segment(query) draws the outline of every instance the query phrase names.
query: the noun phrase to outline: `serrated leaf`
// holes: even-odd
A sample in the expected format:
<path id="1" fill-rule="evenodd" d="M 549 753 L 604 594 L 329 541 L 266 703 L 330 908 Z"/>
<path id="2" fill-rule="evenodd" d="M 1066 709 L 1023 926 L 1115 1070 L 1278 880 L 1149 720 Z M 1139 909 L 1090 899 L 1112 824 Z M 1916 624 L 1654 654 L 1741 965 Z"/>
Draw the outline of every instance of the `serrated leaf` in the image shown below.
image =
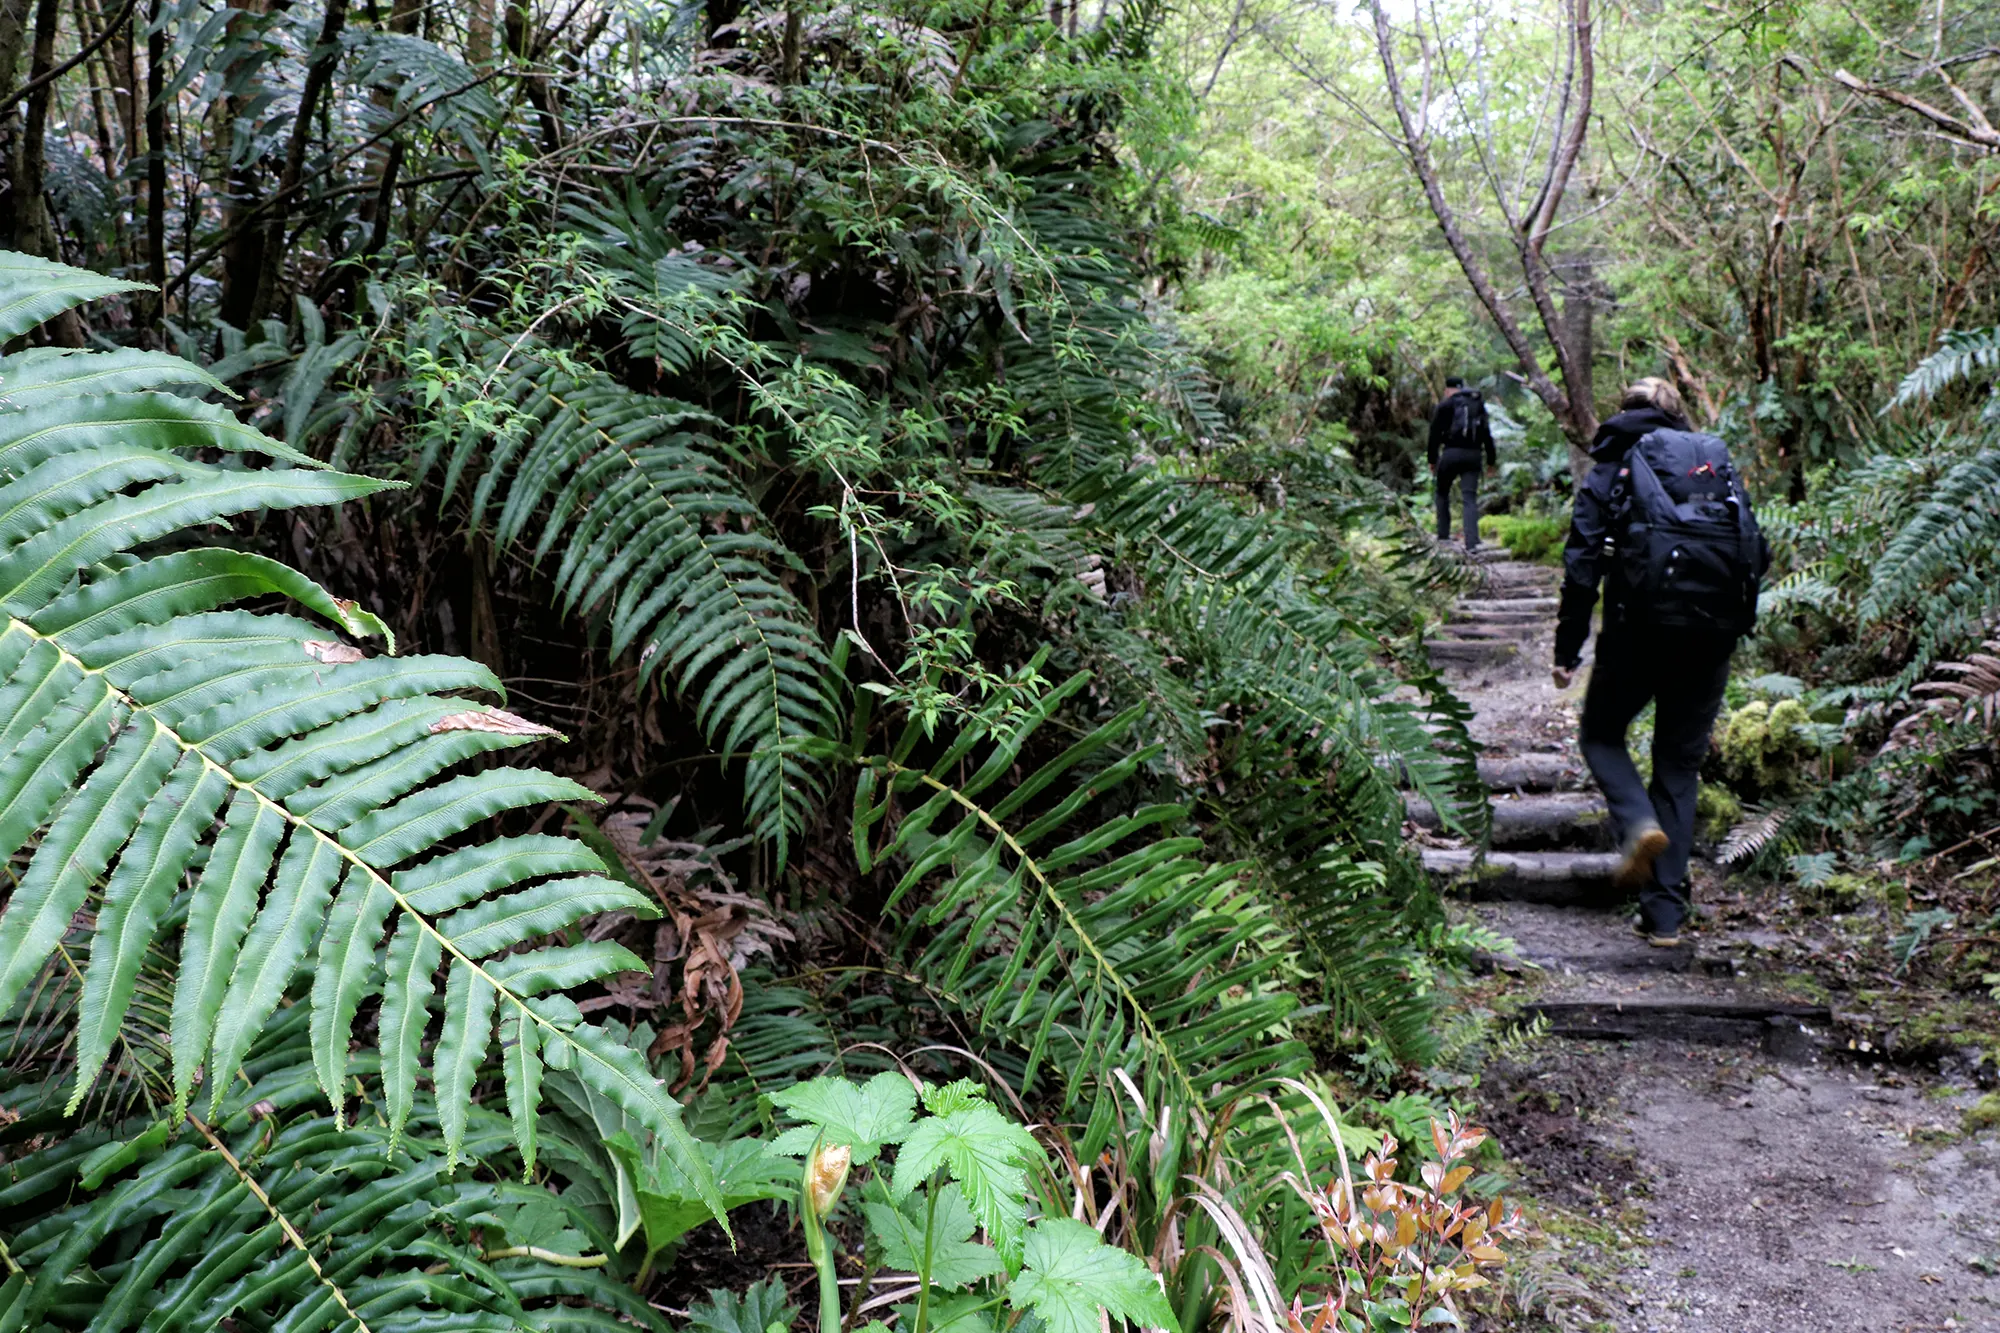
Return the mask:
<path id="1" fill-rule="evenodd" d="M 490 1045 L 497 991 L 491 981 L 464 960 L 454 960 L 447 984 L 444 1023 L 438 1042 L 434 1073 L 440 1124 L 444 1134 L 448 1169 L 462 1159 L 467 1121 L 478 1070 Z"/>
<path id="2" fill-rule="evenodd" d="M 376 984 L 377 951 L 395 902 L 392 893 L 373 875 L 351 871 L 346 876 L 322 934 L 313 978 L 311 1032 L 315 1069 L 321 1087 L 334 1105 L 337 1124 L 341 1121 L 348 1050 L 360 1001 Z"/>
<path id="3" fill-rule="evenodd" d="M 987 1104 L 974 1104 L 945 1115 L 922 1118 L 901 1143 L 891 1185 L 892 1197 L 905 1199 L 943 1165 L 964 1191 L 966 1201 L 1004 1259 L 1011 1264 L 1020 1260 L 1026 1198 L 1026 1167 L 1040 1159 L 1041 1150 L 1032 1135 Z"/>
<path id="4" fill-rule="evenodd" d="M 1108 1244 L 1089 1225 L 1067 1218 L 1046 1218 L 1036 1223 L 1027 1238 L 1022 1272 L 1008 1285 L 1008 1303 L 1017 1310 L 1035 1312 L 1051 1333 L 1101 1333 L 1100 1311 L 1138 1326 L 1165 1329 L 1177 1328 L 1177 1319 L 1156 1278 L 1140 1258 Z"/>
<path id="5" fill-rule="evenodd" d="M 902 1142 L 909 1129 L 917 1098 L 909 1079 L 899 1073 L 884 1072 L 861 1086 L 842 1078 L 823 1076 L 771 1094 L 772 1102 L 807 1124 L 784 1132 L 772 1144 L 771 1152 L 792 1156 L 805 1156 L 819 1140 L 849 1146 L 855 1166 L 873 1161 L 883 1146 Z"/>
<path id="6" fill-rule="evenodd" d="M 863 1205 L 871 1233 L 880 1245 L 881 1260 L 887 1267 L 920 1275 L 927 1273 L 933 1285 L 949 1290 L 957 1290 L 981 1279 L 1003 1273 L 1006 1268 L 994 1248 L 970 1241 L 977 1224 L 957 1185 L 948 1183 L 939 1187 L 930 1226 L 929 1262 L 925 1265 L 926 1201 L 924 1194 L 913 1194 L 905 1206 L 870 1201 Z"/>

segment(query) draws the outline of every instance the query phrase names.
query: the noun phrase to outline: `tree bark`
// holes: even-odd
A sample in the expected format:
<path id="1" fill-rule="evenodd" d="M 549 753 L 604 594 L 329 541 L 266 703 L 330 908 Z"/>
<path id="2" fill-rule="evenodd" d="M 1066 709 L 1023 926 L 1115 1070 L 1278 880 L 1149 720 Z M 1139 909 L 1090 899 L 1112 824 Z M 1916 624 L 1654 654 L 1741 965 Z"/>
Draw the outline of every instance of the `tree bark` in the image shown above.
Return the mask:
<path id="1" fill-rule="evenodd" d="M 276 308 L 287 229 L 321 97 L 328 86 L 340 54 L 339 38 L 347 13 L 347 0 L 329 0 L 319 36 L 313 49 L 292 128 L 278 190 L 264 228 L 264 248 L 252 318 L 263 318 Z"/>
<path id="2" fill-rule="evenodd" d="M 1467 239 L 1445 195 L 1429 149 L 1427 131 L 1418 125 L 1405 95 L 1382 0 L 1370 0 L 1377 49 L 1407 155 L 1438 226 L 1473 291 L 1494 322 L 1517 361 L 1524 381 L 1553 415 L 1570 443 L 1572 468 L 1579 476 L 1590 467 L 1586 449 L 1597 427 L 1588 364 L 1578 365 L 1570 350 L 1563 320 L 1548 286 L 1548 269 L 1542 251 L 1586 137 L 1594 69 L 1589 50 L 1592 39 L 1589 0 L 1577 0 L 1572 36 L 1579 46 L 1576 68 L 1582 84 L 1572 122 L 1562 129 L 1534 208 L 1512 228 L 1524 278 L 1549 344 L 1554 349 L 1563 383 L 1560 388 L 1542 368 L 1537 351 Z"/>
<path id="3" fill-rule="evenodd" d="M 151 321 L 157 334 L 164 328 L 166 273 L 165 223 L 167 116 L 164 96 L 167 38 L 162 23 L 162 0 L 150 0 L 147 47 L 147 106 L 145 119 L 147 160 L 147 246 L 146 257 L 149 279 L 157 293 L 152 304 Z"/>

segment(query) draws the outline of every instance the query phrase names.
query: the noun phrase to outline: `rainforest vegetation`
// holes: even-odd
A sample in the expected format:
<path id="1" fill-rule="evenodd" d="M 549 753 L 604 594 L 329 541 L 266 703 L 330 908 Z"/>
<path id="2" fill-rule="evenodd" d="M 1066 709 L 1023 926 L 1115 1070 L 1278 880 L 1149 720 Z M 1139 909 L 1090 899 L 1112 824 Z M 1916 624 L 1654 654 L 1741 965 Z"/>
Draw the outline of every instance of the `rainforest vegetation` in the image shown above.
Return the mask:
<path id="1" fill-rule="evenodd" d="M 1868 873 L 1955 887 L 1919 917 L 1927 939 L 1989 930 L 2000 827 L 2000 11 L 1955 0 L 1463 4 L 959 0 L 0 0 L 0 853 L 0 1328 L 940 1330 L 1466 1327 L 1507 1304 L 1502 1256 L 1523 1234 L 1455 1073 L 1512 1030 L 1455 991 L 1492 942 L 1451 913 L 1406 835 L 1406 791 L 1475 843 L 1491 818 L 1464 703 L 1430 668 L 1423 641 L 1474 568 L 1428 536 L 1423 426 L 1448 374 L 1484 389 L 1502 442 L 1495 522 L 1531 558 L 1558 542 L 1579 452 L 1628 379 L 1662 374 L 1746 467 L 1778 557 L 1714 763 L 1723 859 L 1804 888 Z"/>

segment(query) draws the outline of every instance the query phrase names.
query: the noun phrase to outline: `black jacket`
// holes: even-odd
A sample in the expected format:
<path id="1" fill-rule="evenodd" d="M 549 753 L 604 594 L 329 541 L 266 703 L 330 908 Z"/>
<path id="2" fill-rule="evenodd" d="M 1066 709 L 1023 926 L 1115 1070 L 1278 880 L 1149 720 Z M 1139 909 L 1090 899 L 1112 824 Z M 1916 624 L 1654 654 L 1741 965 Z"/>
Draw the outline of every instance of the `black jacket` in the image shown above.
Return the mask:
<path id="1" fill-rule="evenodd" d="M 1600 582 L 1604 582 L 1608 616 L 1622 608 L 1624 588 L 1614 568 L 1605 558 L 1606 543 L 1611 534 L 1613 489 L 1624 468 L 1627 452 L 1644 436 L 1659 429 L 1690 430 L 1685 419 L 1652 407 L 1622 411 L 1601 424 L 1589 452 L 1596 464 L 1576 494 L 1572 525 L 1564 550 L 1565 579 L 1562 588 L 1554 655 L 1555 664 L 1566 669 L 1576 667 L 1589 631 Z"/>
<path id="2" fill-rule="evenodd" d="M 1475 390 L 1461 388 L 1452 391 L 1435 409 L 1429 428 L 1428 451 L 1430 465 L 1435 471 L 1442 452 L 1479 454 L 1482 448 L 1487 464 L 1497 466 L 1497 454 L 1482 396 Z M 1472 440 L 1468 441 L 1452 438 L 1453 421 L 1462 400 L 1470 400 Z"/>

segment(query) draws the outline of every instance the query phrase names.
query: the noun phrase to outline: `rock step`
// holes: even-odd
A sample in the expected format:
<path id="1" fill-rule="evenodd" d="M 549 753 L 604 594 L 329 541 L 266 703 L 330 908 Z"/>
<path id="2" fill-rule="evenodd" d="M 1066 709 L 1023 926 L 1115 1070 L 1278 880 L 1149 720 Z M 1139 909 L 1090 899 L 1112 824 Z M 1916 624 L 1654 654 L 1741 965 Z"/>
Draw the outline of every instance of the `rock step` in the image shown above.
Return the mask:
<path id="1" fill-rule="evenodd" d="M 1612 885 L 1611 877 L 1621 858 L 1615 853 L 1551 851 L 1545 852 L 1491 851 L 1477 872 L 1474 868 L 1474 850 L 1462 848 L 1429 848 L 1422 853 L 1423 866 L 1439 886 L 1459 885 L 1475 901 L 1517 901 L 1566 906 L 1614 907 L 1632 896 Z"/>
<path id="2" fill-rule="evenodd" d="M 1577 793 L 1502 796 L 1491 803 L 1493 818 L 1492 846 L 1508 850 L 1546 850 L 1572 848 L 1600 850 L 1608 845 L 1607 808 L 1595 794 Z M 1433 830 L 1441 826 L 1434 808 L 1422 797 L 1408 796 L 1404 799 L 1409 817 L 1421 827 Z"/>
<path id="3" fill-rule="evenodd" d="M 1530 606 L 1526 609 L 1517 609 L 1517 604 L 1503 603 L 1501 608 L 1472 610 L 1454 609 L 1448 622 L 1453 628 L 1480 625 L 1539 628 L 1550 621 L 1550 614 Z"/>
<path id="4" fill-rule="evenodd" d="M 1499 597 L 1461 598 L 1455 605 L 1455 614 L 1483 614 L 1495 612 L 1522 615 L 1533 615 L 1545 618 L 1553 617 L 1559 607 L 1559 597 L 1523 595 L 1513 597 L 1503 596 Z"/>
<path id="5" fill-rule="evenodd" d="M 1587 773 L 1579 758 L 1565 754 L 1552 753 L 1511 756 L 1489 756 L 1477 760 L 1480 779 L 1494 792 L 1546 792 L 1578 789 L 1587 782 Z"/>
<path id="6" fill-rule="evenodd" d="M 1533 1001 L 1523 1011 L 1546 1018 L 1554 1035 L 1576 1038 L 1616 1040 L 1664 1038 L 1679 1042 L 1712 1045 L 1754 1043 L 1785 1059 L 1798 1058 L 1816 1044 L 1807 1028 L 1830 1028 L 1832 1020 L 1828 1007 L 1755 997 L 1721 1000 L 1700 996 L 1614 996 L 1584 996 Z"/>
<path id="7" fill-rule="evenodd" d="M 1469 596 L 1461 600 L 1461 605 L 1465 602 L 1481 602 L 1539 600 L 1559 602 L 1559 590 L 1557 586 L 1538 582 L 1489 584 L 1480 589 L 1477 597 Z"/>
<path id="8" fill-rule="evenodd" d="M 1509 622 L 1490 622 L 1454 619 L 1445 628 L 1455 640 L 1504 640 L 1518 643 L 1533 636 L 1538 624 L 1528 620 Z"/>
<path id="9" fill-rule="evenodd" d="M 1518 655 L 1520 644 L 1509 639 L 1441 639 L 1430 641 L 1426 646 L 1433 665 L 1494 665 L 1511 660 Z"/>

